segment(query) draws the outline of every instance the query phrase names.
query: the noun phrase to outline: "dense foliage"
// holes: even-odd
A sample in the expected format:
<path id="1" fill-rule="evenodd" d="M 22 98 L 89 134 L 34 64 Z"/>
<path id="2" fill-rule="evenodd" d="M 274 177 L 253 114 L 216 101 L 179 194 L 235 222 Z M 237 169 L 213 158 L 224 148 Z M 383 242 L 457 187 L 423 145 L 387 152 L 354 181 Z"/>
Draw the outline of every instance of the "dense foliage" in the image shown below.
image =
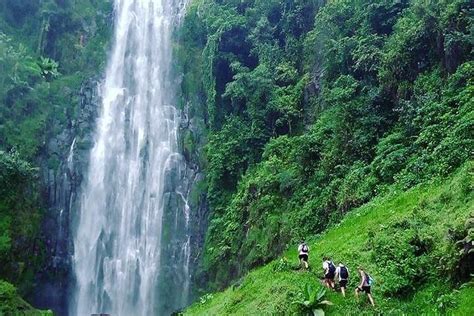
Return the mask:
<path id="1" fill-rule="evenodd" d="M 106 46 L 109 35 L 108 18 L 101 16 L 111 11 L 111 3 L 107 1 L 81 1 L 77 3 L 71 1 L 39 0 L 15 1 L 7 0 L 0 3 L 0 148 L 7 150 L 15 148 L 24 159 L 32 160 L 36 158 L 45 142 L 55 135 L 77 115 L 78 107 L 78 93 L 82 81 L 94 75 L 102 68 L 105 61 Z"/>
<path id="2" fill-rule="evenodd" d="M 472 60 L 472 2 L 463 0 L 411 1 L 300 1 L 254 0 L 234 1 L 196 0 L 191 3 L 181 34 L 181 43 L 188 51 L 178 47 L 178 53 L 185 76 L 181 85 L 185 99 L 199 109 L 198 94 L 206 107 L 205 115 L 209 129 L 209 143 L 203 156 L 207 157 L 207 191 L 212 212 L 203 257 L 202 278 L 214 287 L 222 287 L 251 268 L 267 262 L 282 252 L 290 241 L 322 232 L 328 225 L 339 222 L 347 212 L 395 186 L 406 189 L 435 177 L 447 175 L 472 157 L 474 122 L 474 64 Z M 404 224 L 408 229 L 399 237 L 408 241 L 414 238 L 412 224 L 397 223 L 392 229 Z M 379 247 L 388 247 L 383 240 L 374 240 Z M 386 289 L 394 293 L 404 289 Z"/>
<path id="3" fill-rule="evenodd" d="M 0 276 L 20 285 L 23 290 L 27 290 L 28 285 L 32 282 L 35 270 L 41 261 L 41 243 L 39 240 L 39 234 L 41 213 L 38 207 L 38 198 L 37 189 L 35 185 L 36 170 L 32 168 L 30 164 L 20 159 L 17 153 L 10 154 L 0 151 Z"/>
<path id="4" fill-rule="evenodd" d="M 7 280 L 18 288 L 18 293 L 30 299 L 34 289 L 35 275 L 44 265 L 44 235 L 41 230 L 45 204 L 40 195 L 41 189 L 39 175 L 48 173 L 47 169 L 40 172 L 34 166 L 42 165 L 53 170 L 57 167 L 60 152 L 50 152 L 47 146 L 50 141 L 69 128 L 80 111 L 79 97 L 82 81 L 96 75 L 103 68 L 110 30 L 112 2 L 107 0 L 102 1 L 88 0 L 6 0 L 0 2 L 0 279 Z M 32 315 L 36 313 L 33 308 L 19 298 L 13 285 L 0 280 L 0 314 Z"/>

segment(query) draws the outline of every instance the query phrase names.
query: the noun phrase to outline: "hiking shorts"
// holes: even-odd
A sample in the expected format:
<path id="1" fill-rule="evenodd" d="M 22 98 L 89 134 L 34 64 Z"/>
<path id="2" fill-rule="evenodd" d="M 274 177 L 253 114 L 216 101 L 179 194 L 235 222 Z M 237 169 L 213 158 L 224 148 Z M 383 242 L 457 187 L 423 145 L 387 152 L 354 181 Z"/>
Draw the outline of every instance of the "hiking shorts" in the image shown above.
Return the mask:
<path id="1" fill-rule="evenodd" d="M 299 259 L 304 261 L 307 262 L 308 260 L 308 254 L 300 254 L 299 257 Z"/>
<path id="2" fill-rule="evenodd" d="M 362 288 L 358 287 L 357 288 L 358 291 L 361 292 L 365 292 L 367 294 L 371 294 L 371 287 L 369 286 L 363 286 Z"/>
<path id="3" fill-rule="evenodd" d="M 345 280 L 340 280 L 339 283 L 340 287 L 343 288 L 347 288 L 348 279 L 347 281 L 347 279 Z"/>
<path id="4" fill-rule="evenodd" d="M 334 280 L 335 277 L 335 273 L 327 272 L 329 273 L 325 274 L 325 279 L 330 280 Z"/>

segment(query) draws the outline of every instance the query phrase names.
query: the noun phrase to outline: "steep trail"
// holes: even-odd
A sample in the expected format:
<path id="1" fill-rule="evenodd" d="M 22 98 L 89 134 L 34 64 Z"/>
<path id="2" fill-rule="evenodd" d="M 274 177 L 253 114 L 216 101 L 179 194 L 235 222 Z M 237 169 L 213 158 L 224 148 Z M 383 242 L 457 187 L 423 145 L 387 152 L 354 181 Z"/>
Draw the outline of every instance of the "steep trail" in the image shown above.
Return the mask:
<path id="1" fill-rule="evenodd" d="M 171 36 L 173 29 L 184 12 L 185 0 L 115 0 L 115 35 L 105 79 L 101 87 L 102 103 L 97 123 L 93 148 L 90 154 L 90 164 L 81 196 L 81 206 L 73 225 L 74 256 L 73 260 L 74 284 L 69 308 L 71 315 L 89 315 L 93 313 L 109 313 L 113 315 L 143 315 L 166 314 L 186 304 L 189 298 L 190 222 L 185 190 L 180 182 L 186 167 L 177 147 L 179 114 L 174 106 L 174 94 L 171 64 L 172 59 Z M 171 257 L 173 265 L 164 267 L 165 256 Z M 170 295 L 176 298 L 171 302 L 164 302 L 162 298 Z"/>

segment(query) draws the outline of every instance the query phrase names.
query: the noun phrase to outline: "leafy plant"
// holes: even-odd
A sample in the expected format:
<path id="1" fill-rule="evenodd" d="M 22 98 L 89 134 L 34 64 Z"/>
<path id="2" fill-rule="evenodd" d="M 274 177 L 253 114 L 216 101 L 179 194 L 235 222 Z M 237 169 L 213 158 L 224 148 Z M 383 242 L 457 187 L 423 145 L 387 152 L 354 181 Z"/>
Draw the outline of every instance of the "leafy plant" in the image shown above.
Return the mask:
<path id="1" fill-rule="evenodd" d="M 304 289 L 300 292 L 298 296 L 292 303 L 300 306 L 305 312 L 314 316 L 325 316 L 324 307 L 334 304 L 329 301 L 323 299 L 326 293 L 326 289 L 321 286 L 315 288 L 309 284 L 305 284 Z"/>
<path id="2" fill-rule="evenodd" d="M 295 267 L 298 267 L 285 257 L 284 257 L 274 262 L 273 267 L 273 271 L 278 272 L 283 272 L 290 271 L 295 269 Z"/>
<path id="3" fill-rule="evenodd" d="M 59 66 L 58 63 L 50 58 L 40 57 L 40 62 L 39 60 L 38 64 L 41 70 L 41 74 L 45 80 L 51 80 L 56 78 L 60 76 L 58 69 Z"/>
<path id="4" fill-rule="evenodd" d="M 201 304 L 205 304 L 205 303 L 213 298 L 213 294 L 212 293 L 208 293 L 204 295 L 199 298 L 199 300 Z"/>

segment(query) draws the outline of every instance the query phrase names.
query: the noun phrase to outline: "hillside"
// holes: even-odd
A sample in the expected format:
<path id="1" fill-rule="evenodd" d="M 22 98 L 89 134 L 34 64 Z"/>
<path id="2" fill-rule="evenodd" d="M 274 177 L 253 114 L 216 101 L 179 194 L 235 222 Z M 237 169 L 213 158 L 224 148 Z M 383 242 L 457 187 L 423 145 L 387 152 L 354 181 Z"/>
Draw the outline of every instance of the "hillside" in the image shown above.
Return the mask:
<path id="1" fill-rule="evenodd" d="M 464 223 L 470 217 L 472 230 L 474 211 L 474 163 L 469 163 L 458 171 L 453 177 L 416 187 L 406 192 L 395 190 L 383 198 L 378 198 L 351 212 L 341 223 L 330 228 L 322 234 L 311 239 L 310 272 L 294 270 L 297 263 L 296 246 L 292 245 L 283 257 L 261 268 L 254 270 L 224 292 L 204 296 L 186 311 L 184 315 L 251 315 L 257 312 L 262 315 L 273 314 L 293 314 L 301 311 L 292 302 L 308 283 L 317 288 L 322 255 L 331 255 L 336 262 L 342 260 L 354 272 L 358 265 L 363 265 L 376 280 L 373 289 L 377 312 L 396 315 L 404 314 L 413 315 L 444 313 L 456 315 L 472 315 L 474 311 L 472 300 L 474 289 L 473 282 L 461 285 L 469 279 L 465 269 L 472 269 L 473 255 L 460 254 L 460 246 L 455 243 L 468 233 Z M 328 292 L 326 298 L 335 304 L 326 310 L 329 315 L 357 314 L 361 313 L 372 314 L 373 310 L 365 299 L 357 303 L 352 294 L 358 280 L 352 280 L 349 285 L 349 294 L 344 300 L 339 293 Z"/>
<path id="2" fill-rule="evenodd" d="M 193 0 L 190 4 L 180 32 L 175 54 L 183 76 L 181 87 L 183 108 L 192 116 L 203 118 L 207 129 L 185 134 L 183 145 L 185 154 L 202 165 L 205 176 L 199 190 L 193 194 L 209 203 L 208 222 L 196 286 L 200 290 L 221 290 L 250 270 L 271 261 L 283 253 L 287 245 L 296 243 L 301 237 L 315 235 L 340 222 L 352 210 L 388 192 L 393 185 L 406 190 L 440 176 L 448 176 L 472 157 L 474 117 L 472 42 L 472 1 L 456 0 L 425 1 L 421 0 L 385 1 L 362 0 L 320 1 L 295 0 L 239 1 Z M 202 143 L 203 133 L 208 142 Z"/>

